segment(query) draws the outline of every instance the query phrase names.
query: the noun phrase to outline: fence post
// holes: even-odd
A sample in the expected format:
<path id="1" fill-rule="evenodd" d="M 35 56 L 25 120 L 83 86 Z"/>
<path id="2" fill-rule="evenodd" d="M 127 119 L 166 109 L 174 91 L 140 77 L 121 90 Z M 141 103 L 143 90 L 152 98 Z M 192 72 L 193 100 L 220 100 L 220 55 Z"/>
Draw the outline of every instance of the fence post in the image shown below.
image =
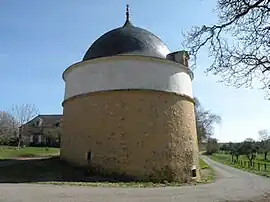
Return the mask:
<path id="1" fill-rule="evenodd" d="M 265 162 L 264 166 L 264 170 L 267 171 L 267 164 Z"/>
<path id="2" fill-rule="evenodd" d="M 258 161 L 258 169 L 260 172 L 260 163 Z"/>

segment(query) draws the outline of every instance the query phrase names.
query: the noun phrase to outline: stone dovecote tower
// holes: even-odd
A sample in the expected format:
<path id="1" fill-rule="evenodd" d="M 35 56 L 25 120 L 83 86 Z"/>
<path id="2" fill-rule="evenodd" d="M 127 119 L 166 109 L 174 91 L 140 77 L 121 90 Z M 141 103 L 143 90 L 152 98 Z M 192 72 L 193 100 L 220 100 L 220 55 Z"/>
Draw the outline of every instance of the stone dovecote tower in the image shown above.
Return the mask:
<path id="1" fill-rule="evenodd" d="M 65 95 L 63 103 L 64 112 L 63 117 L 63 135 L 61 141 L 61 158 L 73 164 L 81 166 L 98 166 L 109 172 L 123 173 L 130 176 L 134 176 L 140 179 L 148 179 L 187 182 L 199 176 L 198 161 L 198 147 L 195 123 L 194 104 L 192 92 L 192 82 L 193 76 L 192 72 L 188 67 L 188 56 L 185 51 L 171 53 L 162 40 L 147 30 L 134 26 L 130 21 L 127 7 L 127 16 L 125 24 L 104 34 L 93 43 L 86 53 L 82 61 L 72 65 L 64 71 L 63 76 L 65 83 Z"/>

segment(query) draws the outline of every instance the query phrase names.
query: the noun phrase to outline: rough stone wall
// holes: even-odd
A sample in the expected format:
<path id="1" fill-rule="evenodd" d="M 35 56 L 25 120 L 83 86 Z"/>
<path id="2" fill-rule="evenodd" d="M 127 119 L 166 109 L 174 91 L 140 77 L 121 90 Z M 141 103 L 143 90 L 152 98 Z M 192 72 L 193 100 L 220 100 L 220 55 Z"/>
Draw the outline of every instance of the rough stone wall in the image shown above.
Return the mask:
<path id="1" fill-rule="evenodd" d="M 105 169 L 145 179 L 187 182 L 191 180 L 191 169 L 192 165 L 198 166 L 198 151 L 193 102 L 185 97 L 170 93 L 154 91 L 134 90 L 128 91 L 115 91 L 91 93 L 85 95 L 72 98 L 64 102 L 63 135 L 61 141 L 61 157 L 70 162 L 82 166 L 87 166 L 88 163 L 86 153 L 91 150 L 92 154 L 92 163 L 101 166 Z M 199 173 L 197 168 L 197 174 L 199 178 Z"/>

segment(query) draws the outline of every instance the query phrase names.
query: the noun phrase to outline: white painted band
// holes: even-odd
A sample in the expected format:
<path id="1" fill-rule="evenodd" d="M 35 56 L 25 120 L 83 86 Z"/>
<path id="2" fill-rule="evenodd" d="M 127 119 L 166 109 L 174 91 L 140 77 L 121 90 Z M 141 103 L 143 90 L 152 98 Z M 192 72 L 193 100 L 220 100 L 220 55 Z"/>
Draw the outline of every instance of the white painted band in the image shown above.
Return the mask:
<path id="1" fill-rule="evenodd" d="M 161 62 L 158 60 L 142 60 L 130 57 L 127 59 L 110 59 L 92 62 L 91 60 L 76 64 L 69 68 L 68 71 L 65 71 L 63 76 L 66 83 L 65 86 L 65 100 L 74 96 L 91 92 L 114 90 L 135 89 L 140 89 L 155 90 L 175 93 L 190 96 L 188 97 L 193 97 L 192 92 L 192 84 L 188 69 L 177 63 L 171 62 Z"/>

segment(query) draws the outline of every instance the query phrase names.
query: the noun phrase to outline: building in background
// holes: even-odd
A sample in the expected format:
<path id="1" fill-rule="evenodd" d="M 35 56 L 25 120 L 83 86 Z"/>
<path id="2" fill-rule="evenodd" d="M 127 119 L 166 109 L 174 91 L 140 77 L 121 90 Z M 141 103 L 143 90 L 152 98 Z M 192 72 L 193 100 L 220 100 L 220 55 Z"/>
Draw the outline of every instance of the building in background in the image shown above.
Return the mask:
<path id="1" fill-rule="evenodd" d="M 23 125 L 19 128 L 20 134 L 21 136 L 22 134 L 23 143 L 24 145 L 37 146 L 43 146 L 56 147 L 60 146 L 61 127 L 61 123 L 62 115 L 54 114 L 56 115 L 39 115 L 35 117 Z"/>

